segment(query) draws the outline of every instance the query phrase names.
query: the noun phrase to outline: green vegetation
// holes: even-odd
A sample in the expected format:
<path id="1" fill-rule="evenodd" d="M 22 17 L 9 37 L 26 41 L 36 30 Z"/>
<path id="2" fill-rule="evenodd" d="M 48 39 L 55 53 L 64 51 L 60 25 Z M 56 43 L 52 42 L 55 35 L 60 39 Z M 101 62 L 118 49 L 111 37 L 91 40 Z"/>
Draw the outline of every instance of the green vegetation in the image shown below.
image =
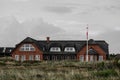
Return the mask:
<path id="1" fill-rule="evenodd" d="M 118 73 L 113 69 L 106 69 L 108 70 L 103 70 L 95 72 L 94 75 L 94 76 L 101 77 L 107 77 L 114 76 L 118 76 Z"/>
<path id="2" fill-rule="evenodd" d="M 8 60 L 2 59 L 0 59 L 0 80 L 120 80 L 120 71 L 119 66 L 117 66 L 119 63 L 119 59 L 118 61 L 114 61 L 98 62 L 87 62 L 71 61 L 67 60 L 63 61 L 43 61 L 39 62 L 37 61 L 33 61 L 17 62 L 9 58 L 6 59 Z"/>

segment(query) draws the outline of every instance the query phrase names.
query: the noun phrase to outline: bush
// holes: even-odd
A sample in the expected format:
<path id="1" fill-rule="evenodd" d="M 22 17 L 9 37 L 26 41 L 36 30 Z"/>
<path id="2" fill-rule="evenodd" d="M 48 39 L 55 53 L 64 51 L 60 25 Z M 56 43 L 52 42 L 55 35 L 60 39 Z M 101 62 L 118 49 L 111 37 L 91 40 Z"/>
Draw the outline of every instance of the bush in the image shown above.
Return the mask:
<path id="1" fill-rule="evenodd" d="M 6 64 L 4 61 L 0 61 L 0 66 L 5 66 Z"/>
<path id="2" fill-rule="evenodd" d="M 120 68 L 120 59 L 116 58 L 114 60 L 114 65 L 119 68 Z"/>
<path id="3" fill-rule="evenodd" d="M 17 61 L 16 60 L 14 66 L 21 66 L 21 62 Z"/>
<path id="4" fill-rule="evenodd" d="M 1 57 L 0 61 L 5 61 L 3 62 L 11 61 L 9 62 L 15 61 L 10 57 Z"/>
<path id="5" fill-rule="evenodd" d="M 26 60 L 28 61 L 24 61 L 21 63 L 31 63 L 32 64 L 36 62 L 34 61 Z"/>
<path id="6" fill-rule="evenodd" d="M 99 70 L 101 70 L 108 69 L 106 63 L 104 62 L 99 62 L 101 63 L 97 63 L 96 69 Z"/>
<path id="7" fill-rule="evenodd" d="M 95 76 L 100 77 L 105 77 L 114 76 L 118 76 L 117 72 L 116 71 L 112 69 L 108 69 L 108 70 L 99 71 L 94 73 Z"/>
<path id="8" fill-rule="evenodd" d="M 39 65 L 40 61 L 24 61 L 20 63 L 24 66 L 35 66 Z"/>

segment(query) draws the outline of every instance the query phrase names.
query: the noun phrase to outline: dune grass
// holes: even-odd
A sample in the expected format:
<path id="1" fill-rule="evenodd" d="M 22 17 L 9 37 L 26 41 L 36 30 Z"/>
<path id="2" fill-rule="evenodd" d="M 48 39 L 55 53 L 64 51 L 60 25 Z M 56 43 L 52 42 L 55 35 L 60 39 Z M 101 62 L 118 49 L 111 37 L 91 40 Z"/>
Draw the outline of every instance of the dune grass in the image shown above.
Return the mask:
<path id="1" fill-rule="evenodd" d="M 28 61 L 24 62 L 18 62 L 11 60 L 0 60 L 0 80 L 120 80 L 120 71 L 119 67 L 117 67 L 114 63 L 114 62 L 107 61 L 105 62 L 88 62 L 90 63 L 75 61 L 66 60 L 64 61 L 46 61 L 36 62 L 38 61 L 32 62 Z"/>

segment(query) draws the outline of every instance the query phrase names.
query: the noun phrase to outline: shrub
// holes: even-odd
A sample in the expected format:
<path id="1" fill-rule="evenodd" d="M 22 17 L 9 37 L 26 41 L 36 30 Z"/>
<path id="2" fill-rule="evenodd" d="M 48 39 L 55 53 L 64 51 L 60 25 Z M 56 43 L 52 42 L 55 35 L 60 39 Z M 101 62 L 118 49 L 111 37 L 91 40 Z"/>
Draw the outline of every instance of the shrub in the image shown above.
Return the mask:
<path id="1" fill-rule="evenodd" d="M 0 60 L 1 61 L 5 61 L 3 62 L 11 61 L 9 62 L 15 61 L 10 57 L 2 57 Z"/>
<path id="2" fill-rule="evenodd" d="M 39 65 L 40 61 L 22 61 L 24 62 L 19 61 L 15 61 L 15 62 L 14 66 L 18 66 L 22 65 L 25 66 L 35 66 Z"/>
<path id="3" fill-rule="evenodd" d="M 4 61 L 0 61 L 0 66 L 5 66 L 6 64 Z"/>
<path id="4" fill-rule="evenodd" d="M 103 62 L 99 62 L 101 63 L 97 63 L 96 69 L 98 70 L 102 70 L 107 69 L 106 64 Z"/>
<path id="5" fill-rule="evenodd" d="M 114 65 L 119 68 L 120 68 L 120 59 L 116 58 L 114 60 Z"/>
<path id="6" fill-rule="evenodd" d="M 21 66 L 21 62 L 17 61 L 16 60 L 14 66 Z"/>
<path id="7" fill-rule="evenodd" d="M 117 72 L 116 71 L 112 69 L 108 69 L 108 70 L 99 71 L 94 73 L 95 76 L 100 77 L 105 77 L 114 76 L 118 76 Z"/>

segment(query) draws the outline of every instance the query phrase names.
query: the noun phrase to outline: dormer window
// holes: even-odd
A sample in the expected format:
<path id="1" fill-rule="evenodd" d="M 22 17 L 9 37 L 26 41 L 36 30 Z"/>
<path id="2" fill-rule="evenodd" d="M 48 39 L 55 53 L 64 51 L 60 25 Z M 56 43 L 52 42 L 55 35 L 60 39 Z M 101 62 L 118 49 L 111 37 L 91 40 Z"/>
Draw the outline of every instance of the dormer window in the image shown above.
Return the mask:
<path id="1" fill-rule="evenodd" d="M 20 47 L 20 51 L 35 51 L 35 49 L 33 45 L 31 44 L 25 44 Z"/>
<path id="2" fill-rule="evenodd" d="M 52 52 L 60 52 L 61 51 L 60 47 L 51 47 L 50 50 Z"/>
<path id="3" fill-rule="evenodd" d="M 94 49 L 91 48 L 87 51 L 92 51 Z"/>
<path id="4" fill-rule="evenodd" d="M 6 51 L 6 47 L 3 48 L 3 53 L 7 52 Z"/>
<path id="5" fill-rule="evenodd" d="M 75 48 L 73 47 L 65 47 L 64 51 L 67 52 L 75 52 Z"/>
<path id="6" fill-rule="evenodd" d="M 45 48 L 43 46 L 43 51 L 45 51 Z"/>
<path id="7" fill-rule="evenodd" d="M 13 51 L 11 50 L 10 48 L 9 52 Z"/>

